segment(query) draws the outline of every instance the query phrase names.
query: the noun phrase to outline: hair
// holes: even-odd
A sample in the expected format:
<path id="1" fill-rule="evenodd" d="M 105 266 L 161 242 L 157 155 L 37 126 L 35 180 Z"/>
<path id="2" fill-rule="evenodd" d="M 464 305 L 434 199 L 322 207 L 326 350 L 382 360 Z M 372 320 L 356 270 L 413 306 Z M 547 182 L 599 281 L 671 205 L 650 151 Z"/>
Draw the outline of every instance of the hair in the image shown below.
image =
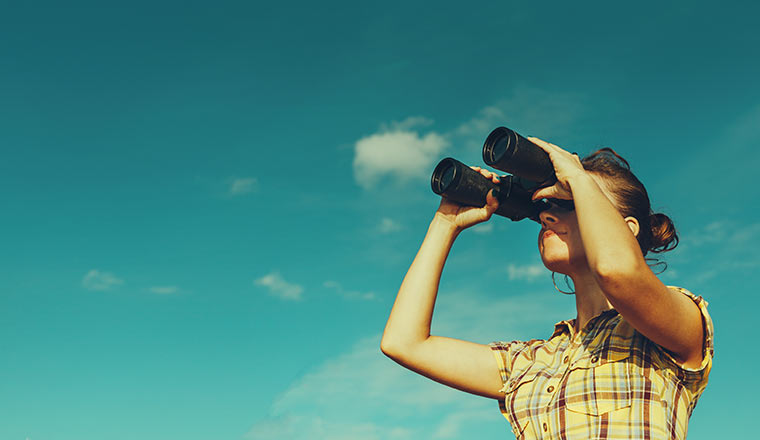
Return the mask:
<path id="1" fill-rule="evenodd" d="M 620 213 L 625 217 L 631 216 L 637 219 L 640 227 L 637 240 L 642 252 L 646 256 L 647 252 L 660 253 L 672 250 L 678 245 L 679 240 L 674 223 L 666 214 L 653 212 L 647 192 L 640 180 L 631 172 L 629 163 L 619 155 L 612 148 L 602 148 L 584 158 L 582 164 L 585 170 L 604 178 L 607 189 L 613 197 L 613 201 Z"/>

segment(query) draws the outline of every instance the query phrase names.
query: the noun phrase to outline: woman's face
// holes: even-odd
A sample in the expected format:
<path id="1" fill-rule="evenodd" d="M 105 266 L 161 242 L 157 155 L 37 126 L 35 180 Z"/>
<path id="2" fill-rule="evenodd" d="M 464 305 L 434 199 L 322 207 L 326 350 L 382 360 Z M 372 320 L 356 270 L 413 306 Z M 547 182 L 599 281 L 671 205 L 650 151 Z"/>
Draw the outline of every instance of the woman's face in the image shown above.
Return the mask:
<path id="1" fill-rule="evenodd" d="M 577 266 L 587 264 L 585 253 L 579 232 L 577 219 L 575 211 L 566 209 L 550 203 L 551 208 L 540 213 L 541 227 L 538 238 L 538 245 L 543 263 L 548 269 L 555 272 L 568 274 Z"/>
<path id="2" fill-rule="evenodd" d="M 580 233 L 575 209 L 569 209 L 550 202 L 550 208 L 540 214 L 540 218 L 542 227 L 538 239 L 539 250 L 544 264 L 548 269 L 558 273 L 569 274 L 575 270 L 582 269 L 588 265 Z M 594 173 L 589 173 L 610 202 L 614 204 L 613 197 L 604 178 Z"/>

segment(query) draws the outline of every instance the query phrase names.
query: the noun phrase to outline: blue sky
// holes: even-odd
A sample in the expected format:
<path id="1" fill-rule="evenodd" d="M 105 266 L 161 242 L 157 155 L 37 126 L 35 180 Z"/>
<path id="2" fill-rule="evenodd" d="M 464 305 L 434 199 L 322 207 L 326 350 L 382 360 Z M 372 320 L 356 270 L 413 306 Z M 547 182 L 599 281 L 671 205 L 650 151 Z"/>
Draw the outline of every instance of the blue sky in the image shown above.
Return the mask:
<path id="1" fill-rule="evenodd" d="M 465 8 L 461 2 L 292 2 L 277 5 L 252 2 L 131 2 L 127 5 L 74 1 L 5 4 L 0 15 L 0 171 L 3 250 L 0 254 L 0 439 L 303 439 L 512 438 L 495 402 L 449 389 L 402 369 L 379 353 L 379 338 L 397 290 L 439 202 L 428 183 L 437 160 L 450 155 L 470 164 L 482 164 L 479 150 L 490 129 L 503 125 L 583 154 L 608 145 L 627 158 L 648 189 L 655 209 L 672 216 L 681 235 L 680 247 L 662 257 L 670 264 L 662 279 L 706 297 L 716 328 L 716 355 L 710 382 L 690 421 L 689 439 L 750 437 L 760 387 L 745 375 L 760 357 L 747 343 L 758 305 L 760 226 L 754 180 L 760 164 L 760 36 L 755 27 L 759 7 L 698 1 L 615 3 L 603 2 L 483 2 Z M 537 225 L 497 218 L 460 235 L 444 270 L 432 332 L 479 342 L 547 337 L 556 321 L 574 317 L 574 300 L 556 293 L 536 251 Z"/>

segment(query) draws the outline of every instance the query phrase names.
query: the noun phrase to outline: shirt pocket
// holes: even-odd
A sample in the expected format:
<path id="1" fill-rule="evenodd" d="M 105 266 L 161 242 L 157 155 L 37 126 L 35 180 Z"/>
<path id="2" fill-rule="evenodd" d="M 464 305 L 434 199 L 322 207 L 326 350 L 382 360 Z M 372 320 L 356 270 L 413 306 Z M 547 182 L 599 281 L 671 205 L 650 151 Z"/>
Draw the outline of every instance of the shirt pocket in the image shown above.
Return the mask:
<path id="1" fill-rule="evenodd" d="M 620 351 L 602 349 L 587 354 L 574 362 L 569 368 L 565 385 L 565 405 L 568 410 L 576 413 L 597 416 L 619 409 L 631 406 L 632 399 L 631 381 L 629 367 L 630 350 Z"/>

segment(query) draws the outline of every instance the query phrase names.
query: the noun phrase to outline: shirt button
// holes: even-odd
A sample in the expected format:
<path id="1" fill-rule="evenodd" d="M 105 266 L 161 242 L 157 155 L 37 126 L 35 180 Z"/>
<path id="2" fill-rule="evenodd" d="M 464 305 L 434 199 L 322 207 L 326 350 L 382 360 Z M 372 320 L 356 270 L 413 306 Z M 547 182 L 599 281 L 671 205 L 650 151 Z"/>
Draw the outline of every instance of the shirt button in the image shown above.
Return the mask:
<path id="1" fill-rule="evenodd" d="M 543 428 L 544 432 L 548 431 L 548 426 L 546 422 L 543 423 Z"/>
<path id="2" fill-rule="evenodd" d="M 547 393 L 548 391 L 549 393 L 553 392 L 554 388 L 553 386 L 549 386 L 547 389 Z"/>
<path id="3" fill-rule="evenodd" d="M 594 363 L 596 363 L 599 359 L 599 357 L 598 356 L 594 356 L 591 358 L 591 362 Z"/>
<path id="4" fill-rule="evenodd" d="M 563 360 L 563 363 L 567 363 L 569 359 L 568 356 L 565 356 Z"/>

